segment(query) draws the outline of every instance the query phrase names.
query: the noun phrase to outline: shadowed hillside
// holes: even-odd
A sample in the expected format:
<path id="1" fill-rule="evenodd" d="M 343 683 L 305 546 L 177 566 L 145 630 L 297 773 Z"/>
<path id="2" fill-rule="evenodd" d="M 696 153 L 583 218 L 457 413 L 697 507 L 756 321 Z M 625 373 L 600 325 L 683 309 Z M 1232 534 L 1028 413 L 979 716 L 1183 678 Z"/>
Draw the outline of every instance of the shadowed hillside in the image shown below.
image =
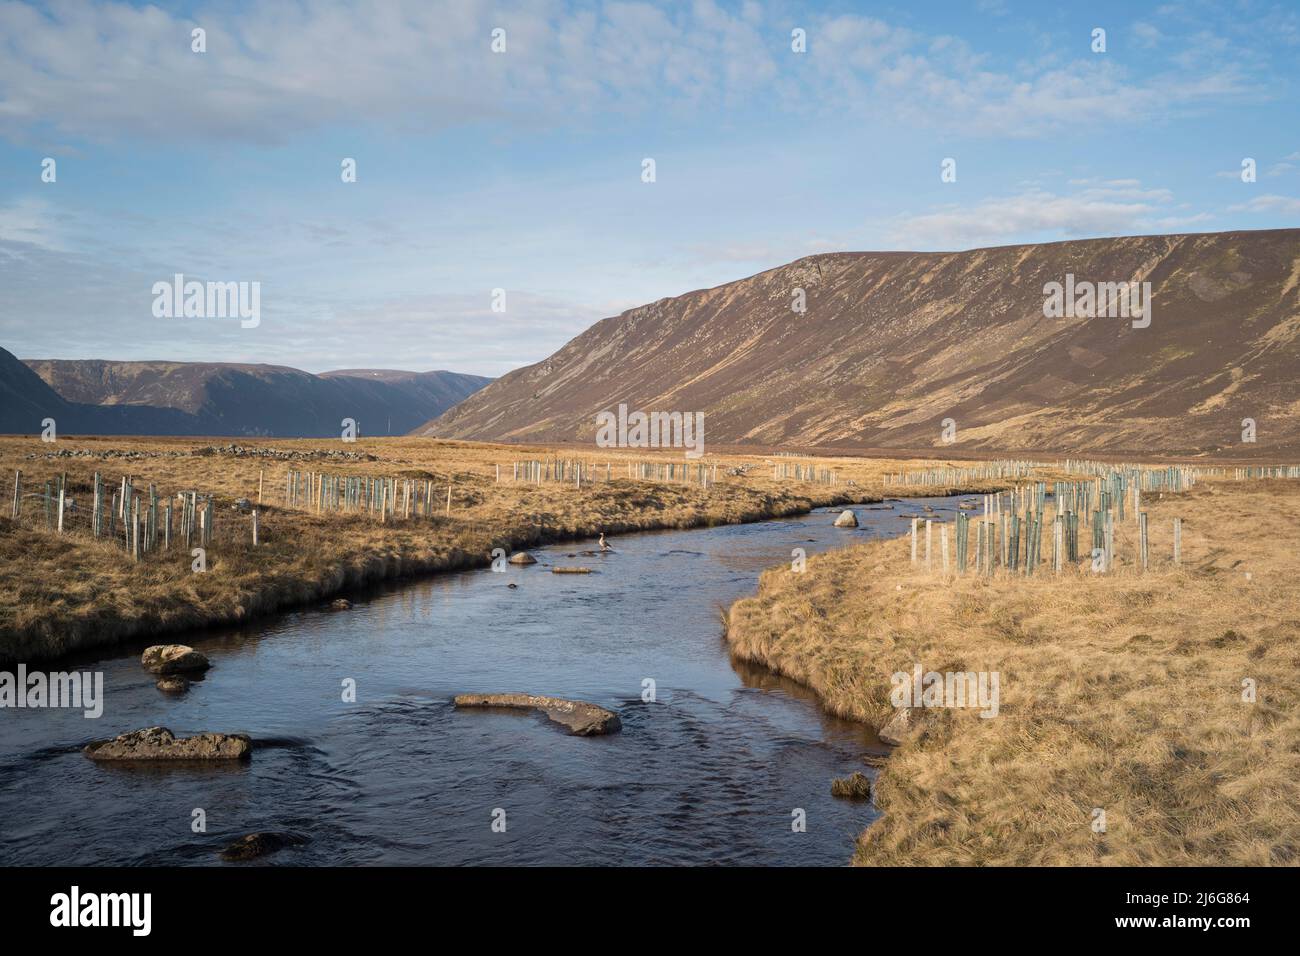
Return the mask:
<path id="1" fill-rule="evenodd" d="M 0 429 L 12 432 L 37 432 L 42 415 L 34 417 L 34 406 L 49 407 L 62 432 L 307 437 L 338 435 L 342 418 L 354 418 L 365 435 L 403 434 L 472 393 L 491 379 L 442 371 L 420 373 L 392 370 L 346 370 L 316 375 L 286 367 L 244 364 L 32 359 L 23 364 L 4 352 L 9 361 L 0 366 L 0 386 L 18 398 L 0 417 Z"/>
<path id="2" fill-rule="evenodd" d="M 542 362 L 511 372 L 418 431 L 439 436 L 496 440 L 594 440 L 596 413 L 626 402 L 630 409 L 705 412 L 706 442 L 972 451 L 1195 455 L 1204 453 L 1293 454 L 1300 446 L 1300 230 L 1099 239 L 943 253 L 852 253 L 817 255 L 723 286 L 662 300 L 601 321 Z M 1068 272 L 1079 282 L 1151 282 L 1151 326 L 1137 329 L 1127 318 L 1044 318 L 1044 284 L 1065 281 Z M 1257 422 L 1257 444 L 1241 443 L 1244 418 Z M 806 291 L 806 313 L 791 310 L 796 288 Z M 955 422 L 956 443 L 943 443 L 943 419 Z"/>

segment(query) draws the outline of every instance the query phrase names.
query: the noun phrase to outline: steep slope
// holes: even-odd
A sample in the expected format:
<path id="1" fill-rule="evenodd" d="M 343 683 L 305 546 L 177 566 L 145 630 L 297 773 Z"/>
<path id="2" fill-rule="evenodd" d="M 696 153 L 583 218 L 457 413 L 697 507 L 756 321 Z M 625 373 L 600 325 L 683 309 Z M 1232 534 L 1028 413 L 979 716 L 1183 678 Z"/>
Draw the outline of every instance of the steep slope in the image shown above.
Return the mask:
<path id="1" fill-rule="evenodd" d="M 704 412 L 706 443 L 997 451 L 1196 454 L 1214 451 L 1267 454 L 1300 451 L 1300 229 L 1251 232 L 1114 238 L 941 253 L 850 253 L 813 256 L 737 282 L 652 303 L 601 321 L 542 362 L 509 373 L 417 432 L 489 440 L 594 440 L 596 414 L 625 402 L 631 410 Z M 1126 318 L 1044 318 L 1044 287 L 1071 274 L 1077 282 L 1150 281 L 1153 303 L 1150 327 L 1137 328 Z M 1256 421 L 1258 444 L 1241 443 L 1243 418 Z M 794 289 L 806 292 L 807 312 L 792 311 Z M 944 418 L 956 424 L 956 444 L 942 441 Z"/>
<path id="2" fill-rule="evenodd" d="M 0 348 L 0 433 L 40 433 L 42 420 L 52 416 L 57 422 L 61 419 L 71 420 L 73 406 L 42 380 L 37 374 L 6 350 Z"/>
<path id="3" fill-rule="evenodd" d="M 74 403 L 105 408 L 96 421 L 141 424 L 135 433 L 297 437 L 337 436 L 342 418 L 355 418 L 364 435 L 404 434 L 421 422 L 441 413 L 491 379 L 447 372 L 420 373 L 397 371 L 327 373 L 319 376 L 288 367 L 242 364 L 33 359 L 25 363 L 62 397 Z"/>
<path id="4" fill-rule="evenodd" d="M 70 401 L 61 396 L 30 368 L 5 349 L 0 348 L 0 433 L 40 435 L 45 418 L 54 418 L 56 434 L 197 434 L 197 420 L 183 411 L 168 408 L 100 406 Z"/>

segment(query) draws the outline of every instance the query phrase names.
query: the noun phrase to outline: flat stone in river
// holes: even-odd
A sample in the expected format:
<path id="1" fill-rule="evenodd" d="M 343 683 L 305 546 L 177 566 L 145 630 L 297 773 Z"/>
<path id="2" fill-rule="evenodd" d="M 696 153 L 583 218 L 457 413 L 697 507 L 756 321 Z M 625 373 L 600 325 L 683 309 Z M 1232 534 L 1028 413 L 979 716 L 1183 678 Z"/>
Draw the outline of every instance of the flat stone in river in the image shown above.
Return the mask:
<path id="1" fill-rule="evenodd" d="M 590 703 L 554 697 L 516 693 L 498 694 L 459 694 L 453 699 L 457 708 L 495 708 L 532 709 L 542 711 L 551 720 L 567 728 L 570 734 L 581 736 L 602 735 L 616 732 L 621 729 L 621 721 L 616 713 Z"/>
<path id="2" fill-rule="evenodd" d="M 112 739 L 93 742 L 84 748 L 85 755 L 95 761 L 219 761 L 247 759 L 251 753 L 251 738 L 242 734 L 203 733 L 187 738 L 177 738 L 168 728 L 151 727 L 119 735 Z"/>

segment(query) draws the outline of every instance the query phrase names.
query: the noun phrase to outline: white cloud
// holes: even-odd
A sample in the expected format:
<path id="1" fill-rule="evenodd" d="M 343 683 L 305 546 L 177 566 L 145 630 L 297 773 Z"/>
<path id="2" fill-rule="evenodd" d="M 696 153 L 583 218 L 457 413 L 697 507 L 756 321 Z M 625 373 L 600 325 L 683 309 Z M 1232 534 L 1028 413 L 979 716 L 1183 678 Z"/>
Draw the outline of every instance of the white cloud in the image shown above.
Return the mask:
<path id="1" fill-rule="evenodd" d="M 1146 48 L 1154 47 L 1162 38 L 1160 30 L 1153 25 L 1145 22 L 1136 22 L 1131 29 L 1131 33 L 1138 46 Z"/>
<path id="2" fill-rule="evenodd" d="M 1256 197 L 1245 203 L 1234 205 L 1229 208 L 1233 211 L 1241 211 L 1259 213 L 1276 213 L 1288 215 L 1300 215 L 1300 199 L 1274 194 L 1267 194 Z"/>
<path id="3" fill-rule="evenodd" d="M 953 206 L 918 215 L 898 218 L 891 224 L 891 240 L 904 247 L 955 249 L 1008 241 L 1029 241 L 1024 237 L 1067 238 L 1115 235 L 1180 228 L 1213 219 L 1209 212 L 1169 215 L 1173 194 L 1167 189 L 1144 189 L 1136 180 L 1072 180 L 1076 184 L 1098 183 L 1063 196 L 1046 190 L 1032 189 L 1013 196 L 991 198 L 964 206 Z"/>

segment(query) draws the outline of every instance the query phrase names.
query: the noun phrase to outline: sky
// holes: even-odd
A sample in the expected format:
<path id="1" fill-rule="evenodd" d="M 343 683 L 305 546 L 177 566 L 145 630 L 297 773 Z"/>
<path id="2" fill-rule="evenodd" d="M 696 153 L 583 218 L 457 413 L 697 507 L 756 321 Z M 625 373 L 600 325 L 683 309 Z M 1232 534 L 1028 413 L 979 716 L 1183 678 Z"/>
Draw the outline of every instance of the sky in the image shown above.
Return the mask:
<path id="1" fill-rule="evenodd" d="M 1300 5 L 1287 2 L 1015 2 L 801 3 L 706 0 L 694 3 L 425 0 L 360 3 L 0 3 L 0 346 L 22 357 L 262 362 L 319 371 L 336 368 L 444 369 L 495 376 L 544 358 L 597 320 L 654 300 L 732 281 L 816 252 L 946 249 L 1105 236 L 1293 227 L 1300 223 Z M 260 283 L 260 316 L 255 328 L 228 317 L 157 317 L 153 285 L 179 274 L 195 281 Z M 344 159 L 356 161 L 355 182 L 343 181 Z M 1255 161 L 1255 181 L 1242 181 L 1245 159 Z"/>

